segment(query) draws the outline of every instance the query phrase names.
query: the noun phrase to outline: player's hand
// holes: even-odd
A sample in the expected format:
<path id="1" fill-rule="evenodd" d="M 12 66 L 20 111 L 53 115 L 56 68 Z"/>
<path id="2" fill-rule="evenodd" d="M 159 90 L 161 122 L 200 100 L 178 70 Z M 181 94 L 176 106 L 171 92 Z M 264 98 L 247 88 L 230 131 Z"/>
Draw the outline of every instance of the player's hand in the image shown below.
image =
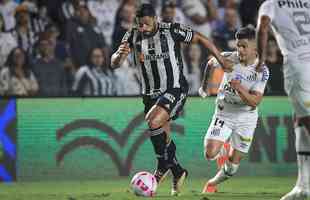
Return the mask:
<path id="1" fill-rule="evenodd" d="M 235 79 L 234 79 L 230 81 L 230 85 L 233 89 L 238 90 L 238 88 L 239 88 L 241 84 L 241 80 Z"/>
<path id="2" fill-rule="evenodd" d="M 203 87 L 200 87 L 198 91 L 198 93 L 202 98 L 206 98 L 206 97 L 211 95 L 207 94 L 209 93 L 204 91 Z"/>
<path id="3" fill-rule="evenodd" d="M 119 47 L 117 52 L 119 52 L 117 53 L 121 55 L 121 56 L 125 55 L 126 56 L 130 53 L 130 49 L 129 44 L 128 42 L 126 42 L 122 43 Z"/>
<path id="4" fill-rule="evenodd" d="M 223 57 L 221 63 L 222 61 L 222 67 L 225 72 L 232 72 L 233 70 L 233 62 L 232 61 L 228 59 Z"/>

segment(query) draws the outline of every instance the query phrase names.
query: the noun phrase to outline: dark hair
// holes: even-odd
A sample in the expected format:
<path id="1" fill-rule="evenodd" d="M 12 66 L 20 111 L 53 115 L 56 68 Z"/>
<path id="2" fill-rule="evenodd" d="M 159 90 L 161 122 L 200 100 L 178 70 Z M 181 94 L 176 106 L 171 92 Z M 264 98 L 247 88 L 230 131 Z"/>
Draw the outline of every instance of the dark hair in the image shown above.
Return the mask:
<path id="1" fill-rule="evenodd" d="M 248 26 L 240 28 L 236 33 L 235 36 L 236 39 L 247 39 L 251 40 L 255 39 L 256 35 L 256 31 L 253 25 L 248 25 Z"/>
<path id="2" fill-rule="evenodd" d="M 25 73 L 25 75 L 28 79 L 30 76 L 31 68 L 30 64 L 31 65 L 29 58 L 29 57 L 26 51 L 20 47 L 15 47 L 17 48 L 12 49 L 9 54 L 5 63 L 9 70 L 11 75 L 15 75 L 16 77 L 15 68 L 15 60 L 14 55 L 16 51 L 16 50 L 20 50 L 24 55 L 25 59 L 24 62 L 23 69 Z"/>
<path id="3" fill-rule="evenodd" d="M 166 0 L 162 2 L 163 6 L 162 4 L 162 8 L 167 7 L 172 7 L 173 8 L 177 6 L 176 1 L 174 0 Z"/>
<path id="4" fill-rule="evenodd" d="M 104 61 L 101 67 L 104 69 L 106 64 L 106 60 L 105 53 L 102 48 L 96 47 L 94 48 L 92 48 L 88 53 L 87 59 L 88 58 L 87 62 L 88 60 L 87 64 L 89 68 L 93 68 L 94 67 L 92 61 L 91 62 L 92 56 L 95 50 L 100 50 L 104 58 Z"/>
<path id="5" fill-rule="evenodd" d="M 164 1 L 163 4 L 162 8 L 161 9 L 162 14 L 164 12 L 169 8 L 175 8 L 176 7 L 176 3 L 174 1 L 166 0 L 168 1 Z"/>
<path id="6" fill-rule="evenodd" d="M 143 17 L 147 16 L 152 17 L 156 16 L 156 12 L 154 8 L 151 4 L 142 4 L 138 9 L 136 12 L 136 17 L 140 18 Z"/>

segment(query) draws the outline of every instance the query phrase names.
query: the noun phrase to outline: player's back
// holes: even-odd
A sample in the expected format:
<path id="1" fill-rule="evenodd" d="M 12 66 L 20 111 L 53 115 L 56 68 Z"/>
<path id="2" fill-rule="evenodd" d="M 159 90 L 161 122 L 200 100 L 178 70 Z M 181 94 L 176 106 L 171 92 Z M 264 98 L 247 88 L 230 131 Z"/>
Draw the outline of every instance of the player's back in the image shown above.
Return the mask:
<path id="1" fill-rule="evenodd" d="M 293 56 L 300 60 L 310 60 L 310 0 L 266 0 L 262 5 L 259 12 L 260 16 L 265 15 L 269 16 L 271 20 L 272 27 L 274 32 L 279 46 L 283 55 L 286 56 Z"/>

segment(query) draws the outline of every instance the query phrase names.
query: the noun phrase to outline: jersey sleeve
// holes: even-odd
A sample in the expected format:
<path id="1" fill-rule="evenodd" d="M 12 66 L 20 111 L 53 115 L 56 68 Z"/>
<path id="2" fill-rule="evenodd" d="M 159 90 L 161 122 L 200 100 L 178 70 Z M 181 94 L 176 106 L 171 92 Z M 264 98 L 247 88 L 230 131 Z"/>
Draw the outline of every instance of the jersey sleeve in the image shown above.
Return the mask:
<path id="1" fill-rule="evenodd" d="M 171 25 L 171 33 L 174 40 L 179 42 L 190 43 L 192 40 L 194 36 L 194 32 L 190 27 L 177 23 L 175 23 Z"/>
<path id="2" fill-rule="evenodd" d="M 261 6 L 260 5 L 258 16 L 259 21 L 262 16 L 268 16 L 272 22 L 273 20 L 275 15 L 275 11 L 274 2 L 270 0 L 265 1 Z"/>
<path id="3" fill-rule="evenodd" d="M 128 42 L 130 47 L 134 46 L 133 45 L 133 37 L 134 31 L 132 30 L 128 31 L 124 34 L 124 35 L 121 41 L 121 43 L 123 43 Z"/>
<path id="4" fill-rule="evenodd" d="M 261 75 L 260 78 L 257 82 L 251 89 L 253 91 L 259 92 L 263 94 L 265 90 L 266 84 L 267 86 L 267 82 L 269 78 L 269 71 L 267 66 L 264 66 L 263 71 L 262 73 L 261 71 Z"/>

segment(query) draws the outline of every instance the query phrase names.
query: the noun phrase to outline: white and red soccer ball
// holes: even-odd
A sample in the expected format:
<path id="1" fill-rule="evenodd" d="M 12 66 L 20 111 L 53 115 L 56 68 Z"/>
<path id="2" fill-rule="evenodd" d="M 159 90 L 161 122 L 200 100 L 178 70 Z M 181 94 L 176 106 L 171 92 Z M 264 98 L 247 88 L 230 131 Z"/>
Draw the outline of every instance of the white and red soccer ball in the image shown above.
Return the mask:
<path id="1" fill-rule="evenodd" d="M 157 187 L 157 183 L 155 178 L 154 175 L 148 172 L 138 172 L 138 173 L 134 175 L 132 179 L 130 184 L 133 191 L 135 195 L 140 196 L 149 197 L 153 197 L 155 194 Z"/>

